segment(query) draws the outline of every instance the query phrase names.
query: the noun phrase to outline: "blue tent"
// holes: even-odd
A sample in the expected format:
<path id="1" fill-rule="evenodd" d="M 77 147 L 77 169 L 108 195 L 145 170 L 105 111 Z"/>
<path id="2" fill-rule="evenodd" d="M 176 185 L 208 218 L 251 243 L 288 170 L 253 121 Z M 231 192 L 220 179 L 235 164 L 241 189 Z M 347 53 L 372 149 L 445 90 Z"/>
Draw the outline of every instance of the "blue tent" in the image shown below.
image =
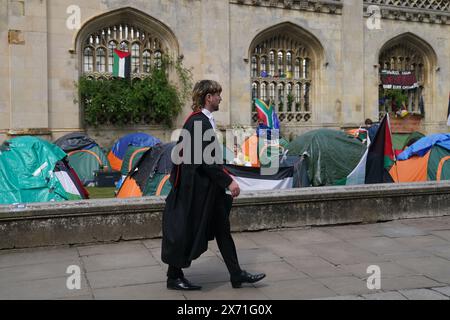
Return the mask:
<path id="1" fill-rule="evenodd" d="M 423 137 L 406 149 L 398 156 L 398 160 L 406 160 L 415 155 L 422 157 L 435 145 L 439 146 L 445 149 L 450 150 L 450 133 L 439 133 Z"/>
<path id="2" fill-rule="evenodd" d="M 129 146 L 142 147 L 152 147 L 162 142 L 159 139 L 145 133 L 133 133 L 124 136 L 116 141 L 108 155 L 108 159 L 113 169 L 119 171 L 121 170 L 122 162 Z"/>

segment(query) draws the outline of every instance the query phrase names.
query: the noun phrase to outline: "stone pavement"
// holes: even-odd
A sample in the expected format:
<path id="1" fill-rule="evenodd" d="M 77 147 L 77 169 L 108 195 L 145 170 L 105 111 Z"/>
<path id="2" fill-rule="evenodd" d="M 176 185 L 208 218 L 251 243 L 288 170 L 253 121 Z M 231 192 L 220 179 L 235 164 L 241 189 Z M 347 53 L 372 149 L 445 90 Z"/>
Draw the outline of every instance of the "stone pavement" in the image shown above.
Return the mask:
<path id="1" fill-rule="evenodd" d="M 210 249 L 185 270 L 186 277 L 195 283 L 203 285 L 203 291 L 191 292 L 170 291 L 165 288 L 165 277 L 166 265 L 160 262 L 160 239 L 121 242 L 83 246 L 70 246 L 0 251 L 0 299 L 178 299 L 182 300 L 199 299 L 225 299 L 246 300 L 289 299 L 450 299 L 450 216 L 435 218 L 407 219 L 374 224 L 334 226 L 239 233 L 233 235 L 236 243 L 241 264 L 249 272 L 265 272 L 268 276 L 263 281 L 240 289 L 231 288 L 228 273 L 215 243 L 210 241 Z M 81 271 L 81 289 L 69 290 L 66 285 L 69 275 L 65 272 L 70 265 L 79 266 Z M 380 289 L 368 289 L 368 281 L 373 275 L 366 270 L 371 264 L 380 267 Z"/>

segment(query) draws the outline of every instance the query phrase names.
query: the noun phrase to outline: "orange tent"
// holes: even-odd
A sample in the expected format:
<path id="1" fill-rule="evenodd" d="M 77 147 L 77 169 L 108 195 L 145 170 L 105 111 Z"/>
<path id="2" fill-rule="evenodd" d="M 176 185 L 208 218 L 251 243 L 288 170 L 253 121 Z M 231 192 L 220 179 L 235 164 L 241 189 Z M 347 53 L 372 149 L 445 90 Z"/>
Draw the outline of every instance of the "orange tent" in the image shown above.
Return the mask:
<path id="1" fill-rule="evenodd" d="M 407 160 L 402 161 L 398 161 L 394 164 L 389 172 L 391 176 L 396 183 L 401 182 L 411 182 L 428 181 L 427 176 L 428 162 L 430 154 L 430 150 L 427 154 L 422 157 L 416 156 L 412 157 Z"/>

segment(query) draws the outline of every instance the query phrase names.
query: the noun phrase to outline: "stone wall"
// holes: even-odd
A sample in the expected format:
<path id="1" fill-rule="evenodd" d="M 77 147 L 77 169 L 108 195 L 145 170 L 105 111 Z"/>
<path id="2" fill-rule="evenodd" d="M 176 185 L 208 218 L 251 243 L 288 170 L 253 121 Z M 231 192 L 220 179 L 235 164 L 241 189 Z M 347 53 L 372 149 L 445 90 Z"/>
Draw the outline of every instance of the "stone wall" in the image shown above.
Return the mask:
<path id="1" fill-rule="evenodd" d="M 234 202 L 230 219 L 233 231 L 240 231 L 356 223 L 372 223 L 400 219 L 450 215 L 450 181 L 406 184 L 389 184 L 291 189 L 280 191 L 263 191 L 251 193 L 243 193 Z M 60 245 L 161 237 L 162 212 L 165 205 L 164 197 L 144 197 L 142 198 L 91 200 L 4 206 L 0 206 L 0 249 Z"/>

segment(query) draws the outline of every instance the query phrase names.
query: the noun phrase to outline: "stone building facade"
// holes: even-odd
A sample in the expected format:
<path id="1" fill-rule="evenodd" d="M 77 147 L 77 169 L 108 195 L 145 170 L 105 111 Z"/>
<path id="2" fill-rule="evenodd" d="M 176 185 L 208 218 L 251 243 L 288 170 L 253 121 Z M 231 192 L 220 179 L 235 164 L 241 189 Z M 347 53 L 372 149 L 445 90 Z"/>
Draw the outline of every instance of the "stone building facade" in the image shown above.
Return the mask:
<path id="1" fill-rule="evenodd" d="M 446 132 L 447 109 L 450 89 L 450 4 L 448 0 L 73 0 L 0 0 L 0 141 L 20 134 L 34 134 L 53 140 L 69 132 L 86 130 L 107 147 L 125 132 L 146 131 L 168 142 L 172 130 L 158 124 L 129 126 L 122 128 L 85 128 L 76 83 L 84 72 L 108 73 L 110 69 L 110 37 L 119 45 L 122 39 L 128 39 L 129 50 L 135 53 L 136 72 L 144 72 L 146 66 L 157 58 L 158 48 L 174 57 L 182 57 L 184 66 L 192 69 L 194 81 L 207 78 L 219 81 L 223 86 L 221 107 L 214 117 L 221 128 L 254 125 L 252 97 L 274 101 L 281 121 L 282 133 L 286 136 L 321 127 L 336 128 L 359 127 L 366 118 L 378 119 L 380 112 L 380 69 L 411 70 L 417 75 L 418 88 L 408 93 L 409 113 L 421 113 L 420 130 L 425 133 Z M 191 108 L 187 101 L 185 107 L 174 123 L 179 128 Z M 423 101 L 424 114 L 419 111 L 419 98 Z M 133 48 L 136 38 L 140 41 Z"/>

